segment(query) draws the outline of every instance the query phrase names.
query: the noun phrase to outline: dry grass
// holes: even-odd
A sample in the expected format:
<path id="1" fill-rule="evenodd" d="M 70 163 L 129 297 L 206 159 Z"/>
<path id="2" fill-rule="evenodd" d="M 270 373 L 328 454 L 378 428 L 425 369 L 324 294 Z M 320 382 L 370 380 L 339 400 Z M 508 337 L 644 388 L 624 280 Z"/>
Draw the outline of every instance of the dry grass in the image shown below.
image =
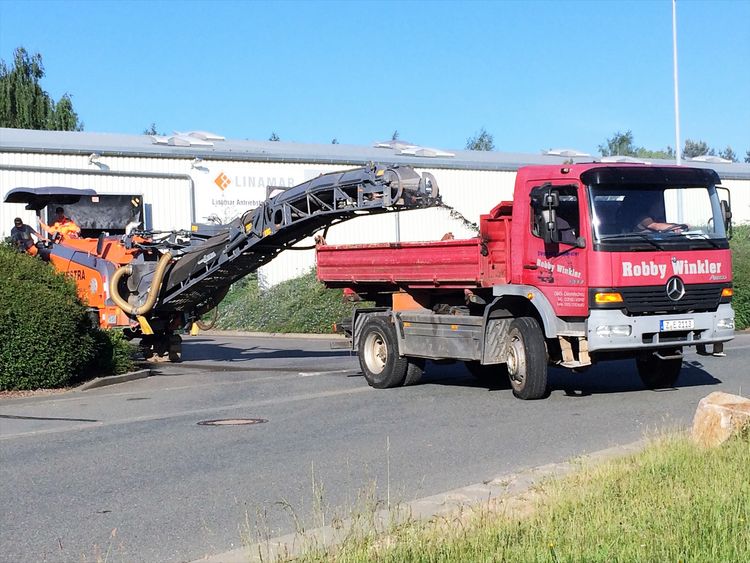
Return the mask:
<path id="1" fill-rule="evenodd" d="M 654 561 L 750 561 L 750 441 L 747 435 L 732 440 L 719 449 L 705 450 L 695 447 L 684 435 L 656 439 L 641 453 L 599 465 L 583 464 L 578 472 L 564 479 L 552 480 L 529 492 L 525 497 L 496 502 L 486 507 L 461 512 L 426 523 L 410 522 L 397 526 L 386 534 L 365 533 L 350 539 L 338 548 L 310 552 L 301 557 L 302 561 L 362 562 L 367 561 L 409 562 L 470 561 L 556 562 L 561 561 L 611 562 Z"/>

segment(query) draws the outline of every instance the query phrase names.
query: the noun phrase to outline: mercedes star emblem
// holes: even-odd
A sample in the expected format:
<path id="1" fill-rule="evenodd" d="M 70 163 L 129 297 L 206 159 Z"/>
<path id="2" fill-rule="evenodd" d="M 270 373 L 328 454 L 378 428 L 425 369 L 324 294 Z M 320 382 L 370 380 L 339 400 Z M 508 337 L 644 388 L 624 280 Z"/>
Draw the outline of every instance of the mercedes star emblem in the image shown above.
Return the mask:
<path id="1" fill-rule="evenodd" d="M 686 294 L 685 285 L 679 277 L 675 276 L 667 280 L 666 287 L 666 293 L 668 298 L 673 301 L 678 301 Z"/>

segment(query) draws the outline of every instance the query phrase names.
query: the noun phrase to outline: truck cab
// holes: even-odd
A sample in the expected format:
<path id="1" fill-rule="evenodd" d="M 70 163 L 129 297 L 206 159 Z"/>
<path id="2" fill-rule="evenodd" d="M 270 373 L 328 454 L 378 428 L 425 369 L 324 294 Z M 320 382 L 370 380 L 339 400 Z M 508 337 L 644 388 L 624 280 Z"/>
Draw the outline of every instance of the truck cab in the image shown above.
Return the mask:
<path id="1" fill-rule="evenodd" d="M 670 385 L 676 380 L 681 360 L 680 351 L 683 346 L 699 346 L 699 351 L 721 353 L 722 343 L 733 337 L 734 315 L 732 308 L 731 256 L 727 238 L 730 216 L 728 199 L 722 200 L 716 186 L 721 181 L 714 171 L 694 168 L 635 165 L 580 165 L 560 168 L 532 167 L 519 170 L 516 186 L 516 203 L 513 207 L 513 235 L 524 242 L 525 251 L 514 256 L 511 283 L 534 288 L 545 297 L 539 309 L 552 312 L 542 316 L 547 335 L 573 333 L 577 336 L 564 342 L 562 365 L 587 365 L 592 354 L 601 359 L 636 351 L 639 368 L 656 385 Z M 518 205 L 527 193 L 529 205 Z M 494 290 L 499 295 L 507 288 L 498 285 Z"/>
<path id="2" fill-rule="evenodd" d="M 417 380 L 413 373 L 427 359 L 465 361 L 472 372 L 502 376 L 507 372 L 515 395 L 527 400 L 546 396 L 548 364 L 581 370 L 600 360 L 632 358 L 646 387 L 673 386 L 679 375 L 684 347 L 696 347 L 699 354 L 723 354 L 723 343 L 733 338 L 732 279 L 728 233 L 732 232 L 729 198 L 721 193 L 719 176 L 712 170 L 688 167 L 590 163 L 558 166 L 534 166 L 519 168 L 512 202 L 502 202 L 480 219 L 479 237 L 468 240 L 318 248 L 318 277 L 330 287 L 343 287 L 377 303 L 376 310 L 355 311 L 350 332 L 366 377 L 377 387 Z M 378 357 L 394 355 L 400 373 L 383 384 L 371 370 L 392 371 L 387 362 L 376 362 Z M 377 319 L 380 337 L 373 339 L 368 327 Z"/>

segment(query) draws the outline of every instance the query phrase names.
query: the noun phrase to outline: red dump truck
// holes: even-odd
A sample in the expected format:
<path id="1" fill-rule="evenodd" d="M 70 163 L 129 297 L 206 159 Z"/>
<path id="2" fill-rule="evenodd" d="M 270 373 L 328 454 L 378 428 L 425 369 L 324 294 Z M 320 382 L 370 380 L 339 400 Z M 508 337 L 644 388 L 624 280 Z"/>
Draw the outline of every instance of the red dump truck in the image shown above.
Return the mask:
<path id="1" fill-rule="evenodd" d="M 350 296 L 373 302 L 375 306 L 355 309 L 353 317 L 342 325 L 358 355 L 363 373 L 371 387 L 386 388 L 415 383 L 422 375 L 426 360 L 465 362 L 470 371 L 481 378 L 507 378 L 515 396 L 525 400 L 546 397 L 548 365 L 580 370 L 603 360 L 634 358 L 640 377 L 648 388 L 672 386 L 680 375 L 683 348 L 694 346 L 699 354 L 723 355 L 723 343 L 734 337 L 731 257 L 728 242 L 732 224 L 729 198 L 714 170 L 688 167 L 593 163 L 570 165 L 522 167 L 517 174 L 513 201 L 503 201 L 480 219 L 478 236 L 470 239 L 417 242 L 352 245 L 317 245 L 317 276 L 327 287 L 344 288 Z"/>

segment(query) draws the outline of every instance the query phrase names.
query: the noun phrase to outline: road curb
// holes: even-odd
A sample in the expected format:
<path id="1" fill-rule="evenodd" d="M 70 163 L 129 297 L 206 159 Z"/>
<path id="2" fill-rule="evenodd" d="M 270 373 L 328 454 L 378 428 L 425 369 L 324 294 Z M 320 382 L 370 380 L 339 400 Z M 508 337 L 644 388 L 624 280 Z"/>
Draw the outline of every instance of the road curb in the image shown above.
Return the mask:
<path id="1" fill-rule="evenodd" d="M 84 391 L 96 388 L 127 382 L 148 377 L 152 375 L 152 369 L 148 368 L 119 375 L 102 377 L 95 378 L 73 389 L 73 391 Z"/>
<path id="2" fill-rule="evenodd" d="M 609 448 L 577 457 L 567 461 L 542 465 L 517 472 L 498 476 L 488 481 L 470 485 L 398 505 L 393 508 L 379 511 L 374 514 L 370 525 L 377 530 L 385 531 L 390 527 L 409 520 L 424 520 L 503 499 L 517 498 L 550 477 L 560 478 L 575 472 L 585 462 L 597 464 L 639 452 L 645 447 L 648 441 L 643 439 L 626 445 Z M 290 533 L 219 554 L 204 557 L 191 563 L 258 563 L 296 558 L 306 550 L 330 548 L 343 542 L 357 523 L 347 519 L 334 526 L 325 526 L 298 533 Z"/>

